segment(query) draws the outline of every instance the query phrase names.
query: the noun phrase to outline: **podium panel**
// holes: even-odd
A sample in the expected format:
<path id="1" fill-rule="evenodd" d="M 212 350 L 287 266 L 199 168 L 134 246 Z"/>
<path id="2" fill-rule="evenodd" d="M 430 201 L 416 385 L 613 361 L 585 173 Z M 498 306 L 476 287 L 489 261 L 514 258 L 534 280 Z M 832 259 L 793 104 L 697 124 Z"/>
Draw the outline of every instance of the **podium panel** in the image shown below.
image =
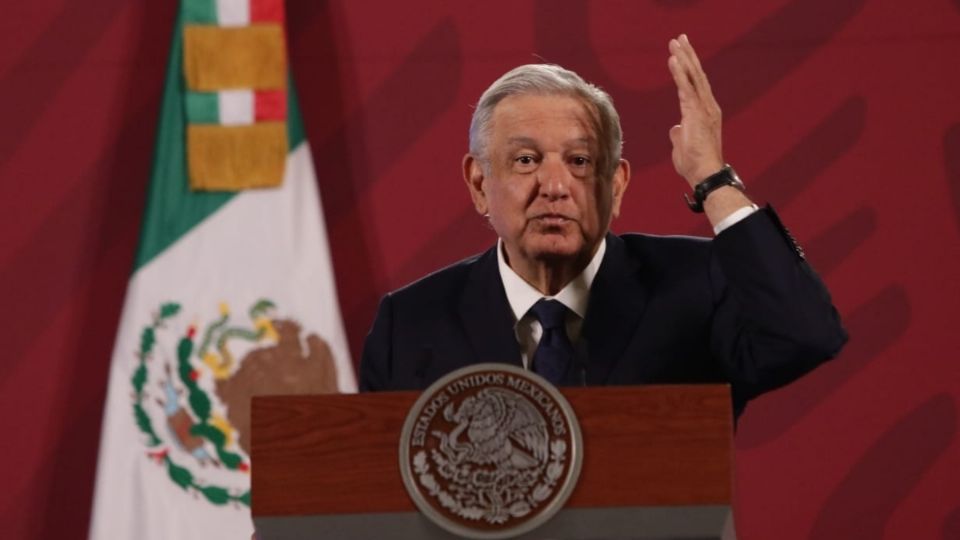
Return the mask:
<path id="1" fill-rule="evenodd" d="M 561 389 L 578 417 L 584 441 L 583 464 L 579 480 L 564 509 L 544 525 L 520 538 L 689 538 L 719 538 L 728 514 L 732 495 L 732 413 L 727 385 L 653 385 Z M 418 392 L 387 392 L 353 395 L 254 397 L 252 411 L 252 510 L 257 532 L 265 540 L 320 538 L 455 538 L 420 515 L 404 488 L 398 458 L 400 434 L 407 412 L 419 396 Z"/>

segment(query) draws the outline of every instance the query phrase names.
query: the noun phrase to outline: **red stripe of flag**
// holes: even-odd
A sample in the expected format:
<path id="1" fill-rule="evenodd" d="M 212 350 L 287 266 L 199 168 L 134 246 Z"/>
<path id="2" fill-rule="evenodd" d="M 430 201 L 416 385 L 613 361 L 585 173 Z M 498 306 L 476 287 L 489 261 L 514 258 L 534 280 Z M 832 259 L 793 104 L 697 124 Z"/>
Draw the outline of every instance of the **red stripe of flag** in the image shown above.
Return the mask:
<path id="1" fill-rule="evenodd" d="M 274 22 L 284 24 L 284 5 L 283 0 L 250 0 L 250 17 L 251 23 Z"/>
<path id="2" fill-rule="evenodd" d="M 254 105 L 255 121 L 281 121 L 286 119 L 287 115 L 287 95 L 286 90 L 265 90 L 254 92 Z"/>

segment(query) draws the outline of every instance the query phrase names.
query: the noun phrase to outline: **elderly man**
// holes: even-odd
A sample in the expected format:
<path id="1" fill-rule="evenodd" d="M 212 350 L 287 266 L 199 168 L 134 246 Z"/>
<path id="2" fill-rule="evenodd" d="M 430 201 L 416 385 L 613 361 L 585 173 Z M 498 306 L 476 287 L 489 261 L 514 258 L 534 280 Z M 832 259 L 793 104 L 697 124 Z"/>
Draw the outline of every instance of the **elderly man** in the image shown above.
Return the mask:
<path id="1" fill-rule="evenodd" d="M 743 185 L 721 156 L 721 114 L 695 52 L 685 35 L 670 41 L 669 68 L 678 90 L 682 122 L 669 130 L 674 167 L 694 191 L 689 208 L 705 214 L 717 234 L 713 240 L 609 233 L 610 222 L 617 216 L 630 178 L 630 164 L 621 157 L 621 128 L 610 96 L 574 73 L 554 65 L 522 65 L 499 78 L 481 97 L 470 126 L 470 151 L 463 160 L 464 177 L 477 212 L 487 217 L 499 237 L 497 245 L 479 256 L 458 263 L 384 297 L 365 345 L 360 371 L 361 390 L 420 389 L 456 368 L 479 362 L 506 362 L 532 369 L 558 385 L 730 382 L 737 415 L 751 397 L 791 381 L 837 353 L 847 338 L 825 288 L 770 208 L 758 209 L 745 194 Z"/>

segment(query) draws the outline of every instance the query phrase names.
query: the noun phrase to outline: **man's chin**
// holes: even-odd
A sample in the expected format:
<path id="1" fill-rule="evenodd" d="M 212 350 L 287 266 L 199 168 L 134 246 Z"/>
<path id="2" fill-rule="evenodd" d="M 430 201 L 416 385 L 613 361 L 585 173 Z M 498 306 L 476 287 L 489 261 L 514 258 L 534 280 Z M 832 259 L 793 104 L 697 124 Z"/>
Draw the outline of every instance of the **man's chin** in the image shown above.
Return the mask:
<path id="1" fill-rule="evenodd" d="M 550 235 L 545 235 L 545 237 L 536 239 L 536 241 L 532 242 L 527 252 L 531 254 L 534 259 L 545 261 L 561 261 L 578 259 L 582 257 L 587 249 L 581 240 L 562 236 L 554 237 Z"/>

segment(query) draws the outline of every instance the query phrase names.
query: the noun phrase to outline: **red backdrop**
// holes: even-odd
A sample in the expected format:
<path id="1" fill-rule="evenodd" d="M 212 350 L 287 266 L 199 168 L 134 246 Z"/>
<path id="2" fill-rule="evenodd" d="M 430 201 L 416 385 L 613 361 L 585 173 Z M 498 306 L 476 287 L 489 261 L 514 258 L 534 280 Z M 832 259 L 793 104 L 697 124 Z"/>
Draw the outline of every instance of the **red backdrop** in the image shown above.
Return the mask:
<path id="1" fill-rule="evenodd" d="M 379 296 L 429 271 L 488 246 L 494 237 L 472 210 L 459 174 L 471 106 L 488 83 L 510 67 L 542 58 L 574 69 L 611 91 L 623 116 L 626 146 L 635 173 L 617 230 L 704 234 L 706 226 L 680 203 L 683 182 L 671 171 L 667 130 L 679 117 L 666 64 L 668 38 L 685 31 L 697 47 L 725 113 L 725 152 L 758 200 L 773 202 L 828 283 L 853 339 L 839 358 L 801 381 L 755 401 L 742 419 L 737 439 L 738 520 L 742 538 L 960 538 L 960 438 L 957 434 L 960 375 L 955 309 L 960 290 L 960 1 L 779 0 L 735 6 L 719 0 L 399 2 L 333 1 L 288 3 L 290 56 L 320 182 L 342 306 L 354 357 L 358 357 Z M 0 232 L 0 334 L 3 346 L 0 377 L 0 533 L 13 538 L 82 538 L 87 527 L 108 363 L 139 227 L 176 2 L 42 0 L 8 5 L 0 22 L 0 197 L 5 225 Z"/>

